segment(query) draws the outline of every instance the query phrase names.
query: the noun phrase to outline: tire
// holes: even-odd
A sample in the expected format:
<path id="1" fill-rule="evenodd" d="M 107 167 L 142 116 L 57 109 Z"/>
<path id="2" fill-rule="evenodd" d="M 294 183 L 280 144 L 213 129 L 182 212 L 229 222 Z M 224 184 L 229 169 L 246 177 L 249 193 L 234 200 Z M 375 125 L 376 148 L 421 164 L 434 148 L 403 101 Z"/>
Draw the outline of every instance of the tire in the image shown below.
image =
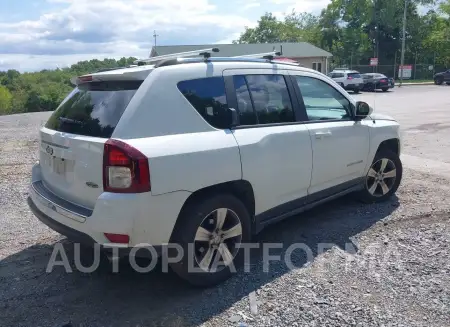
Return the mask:
<path id="1" fill-rule="evenodd" d="M 450 82 L 446 82 L 447 85 L 450 85 Z"/>
<path id="2" fill-rule="evenodd" d="M 443 84 L 444 81 L 443 77 L 436 77 L 434 80 L 434 82 L 436 85 L 440 85 Z"/>
<path id="3" fill-rule="evenodd" d="M 387 92 L 388 90 L 388 88 L 382 88 L 383 93 L 384 92 Z"/>
<path id="4" fill-rule="evenodd" d="M 353 92 L 356 94 L 360 93 L 360 90 L 359 89 L 355 89 Z"/>
<path id="5" fill-rule="evenodd" d="M 338 83 L 344 90 L 345 88 L 345 87 L 343 83 Z"/>
<path id="6" fill-rule="evenodd" d="M 248 242 L 251 237 L 251 220 L 248 211 L 243 203 L 231 194 L 221 194 L 210 197 L 202 197 L 197 201 L 187 205 L 182 211 L 179 218 L 179 222 L 173 233 L 171 243 L 177 244 L 183 248 L 184 254 L 180 262 L 169 264 L 173 271 L 180 277 L 195 286 L 206 287 L 217 285 L 231 277 L 234 272 L 233 268 L 237 268 L 242 262 L 244 249 L 236 249 L 235 245 Z M 219 249 L 213 249 L 209 242 L 215 241 L 195 240 L 202 236 L 206 239 L 211 237 L 213 229 L 217 227 L 218 209 L 220 209 L 224 222 L 222 231 L 225 232 L 236 226 L 236 218 L 241 227 L 240 232 L 240 236 L 234 236 L 219 244 L 219 248 L 226 244 L 229 254 L 234 255 L 230 265 L 222 267 L 217 267 L 217 271 L 209 271 L 218 257 Z M 208 253 L 213 253 L 209 264 L 205 266 Z M 198 232 L 200 226 L 210 234 L 202 234 Z M 195 271 L 191 271 L 192 266 L 195 267 Z M 194 248 L 194 251 L 189 251 L 189 248 Z M 220 260 L 224 262 L 223 257 L 220 256 Z M 188 245 L 193 243 L 193 247 Z M 226 214 L 223 213 L 226 208 Z M 203 263 L 202 267 L 199 265 Z M 235 242 L 234 246 L 231 245 Z"/>
<path id="7" fill-rule="evenodd" d="M 368 203 L 372 203 L 386 201 L 395 194 L 400 184 L 402 177 L 403 169 L 401 160 L 397 154 L 387 149 L 381 149 L 376 154 L 371 166 L 364 179 L 364 188 L 360 191 L 359 196 L 362 201 Z M 381 172 L 381 167 L 385 162 L 384 174 L 389 173 L 395 169 L 395 177 L 389 177 L 378 175 L 376 174 Z M 382 181 L 387 188 L 388 189 L 383 189 L 382 183 L 377 182 L 377 178 L 381 178 Z"/>

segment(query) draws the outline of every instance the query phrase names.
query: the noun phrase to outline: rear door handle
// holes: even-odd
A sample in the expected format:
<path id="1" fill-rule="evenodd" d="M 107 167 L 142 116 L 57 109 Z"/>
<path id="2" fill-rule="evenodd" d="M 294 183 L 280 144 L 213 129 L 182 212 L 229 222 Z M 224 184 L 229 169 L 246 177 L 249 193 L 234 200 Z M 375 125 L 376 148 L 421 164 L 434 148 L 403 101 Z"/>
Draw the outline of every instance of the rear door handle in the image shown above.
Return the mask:
<path id="1" fill-rule="evenodd" d="M 316 132 L 315 135 L 316 139 L 321 139 L 325 137 L 329 137 L 333 134 L 329 131 L 325 131 L 327 132 Z"/>

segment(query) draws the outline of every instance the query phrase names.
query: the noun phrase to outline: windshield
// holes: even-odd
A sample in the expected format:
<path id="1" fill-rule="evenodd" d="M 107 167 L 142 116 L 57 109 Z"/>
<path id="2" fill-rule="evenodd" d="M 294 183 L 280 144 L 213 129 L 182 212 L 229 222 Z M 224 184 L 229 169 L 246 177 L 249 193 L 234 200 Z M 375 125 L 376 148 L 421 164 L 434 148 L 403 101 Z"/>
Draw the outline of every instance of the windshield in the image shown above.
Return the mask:
<path id="1" fill-rule="evenodd" d="M 63 101 L 47 122 L 46 127 L 57 131 L 96 137 L 109 138 L 112 134 L 123 113 L 142 82 L 143 81 L 110 81 L 108 82 L 95 82 L 78 85 Z"/>

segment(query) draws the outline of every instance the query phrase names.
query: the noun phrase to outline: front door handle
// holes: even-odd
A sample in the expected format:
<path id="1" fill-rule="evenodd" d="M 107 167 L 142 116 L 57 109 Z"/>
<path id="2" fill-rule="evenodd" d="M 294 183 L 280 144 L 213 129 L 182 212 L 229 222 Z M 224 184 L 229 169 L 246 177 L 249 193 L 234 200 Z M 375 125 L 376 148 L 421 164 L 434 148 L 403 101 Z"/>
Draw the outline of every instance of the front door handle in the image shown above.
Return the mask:
<path id="1" fill-rule="evenodd" d="M 325 131 L 327 132 L 316 132 L 315 135 L 316 139 L 321 139 L 325 137 L 329 137 L 333 134 L 329 131 Z"/>

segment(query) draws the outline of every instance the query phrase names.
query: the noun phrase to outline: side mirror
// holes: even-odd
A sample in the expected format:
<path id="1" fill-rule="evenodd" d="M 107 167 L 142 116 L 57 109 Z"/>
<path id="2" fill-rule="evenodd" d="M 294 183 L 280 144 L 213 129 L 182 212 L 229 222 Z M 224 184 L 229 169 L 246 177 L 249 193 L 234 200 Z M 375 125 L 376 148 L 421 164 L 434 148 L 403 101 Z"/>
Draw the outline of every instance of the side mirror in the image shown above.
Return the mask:
<path id="1" fill-rule="evenodd" d="M 362 101 L 358 101 L 356 104 L 355 113 L 355 118 L 359 120 L 363 119 L 370 115 L 372 113 L 372 109 L 367 103 Z"/>
<path id="2" fill-rule="evenodd" d="M 231 119 L 230 124 L 230 128 L 231 128 L 235 127 L 239 125 L 239 119 L 237 111 L 233 108 L 229 108 L 230 116 Z"/>

